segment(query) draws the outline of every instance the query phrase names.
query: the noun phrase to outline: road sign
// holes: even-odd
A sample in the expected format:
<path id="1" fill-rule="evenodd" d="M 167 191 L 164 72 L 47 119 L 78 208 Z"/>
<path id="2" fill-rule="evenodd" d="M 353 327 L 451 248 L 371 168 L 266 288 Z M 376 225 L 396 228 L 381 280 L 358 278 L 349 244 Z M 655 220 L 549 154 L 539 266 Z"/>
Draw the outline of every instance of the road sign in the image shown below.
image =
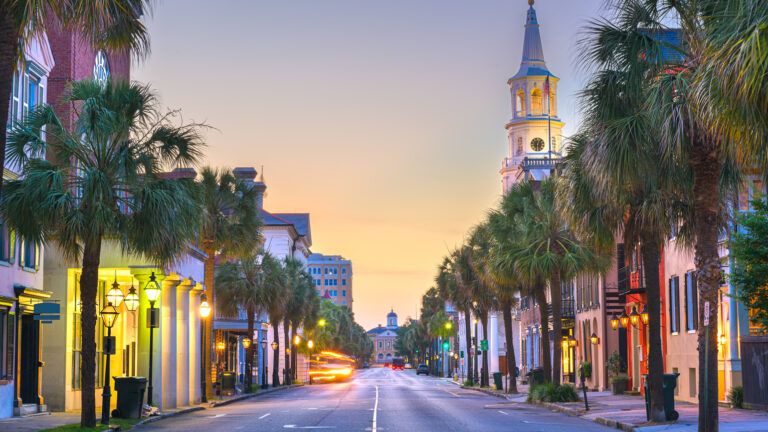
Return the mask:
<path id="1" fill-rule="evenodd" d="M 42 302 L 44 303 L 38 303 L 34 305 L 34 311 L 33 320 L 38 320 L 44 323 L 50 323 L 55 320 L 60 320 L 60 303 Z"/>
<path id="2" fill-rule="evenodd" d="M 705 301 L 704 306 L 704 326 L 709 326 L 710 318 L 710 303 L 709 301 Z"/>
<path id="3" fill-rule="evenodd" d="M 482 351 L 487 351 L 488 349 L 488 341 L 486 340 L 481 340 L 480 343 L 480 347 Z"/>

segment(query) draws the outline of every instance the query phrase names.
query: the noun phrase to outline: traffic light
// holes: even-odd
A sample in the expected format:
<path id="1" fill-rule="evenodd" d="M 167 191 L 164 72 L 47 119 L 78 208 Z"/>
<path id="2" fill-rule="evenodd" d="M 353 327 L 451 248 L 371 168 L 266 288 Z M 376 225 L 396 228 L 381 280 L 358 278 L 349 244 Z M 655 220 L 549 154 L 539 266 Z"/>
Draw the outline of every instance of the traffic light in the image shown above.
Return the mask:
<path id="1" fill-rule="evenodd" d="M 444 341 L 442 345 L 444 351 L 447 351 L 450 347 L 450 343 L 448 341 Z"/>

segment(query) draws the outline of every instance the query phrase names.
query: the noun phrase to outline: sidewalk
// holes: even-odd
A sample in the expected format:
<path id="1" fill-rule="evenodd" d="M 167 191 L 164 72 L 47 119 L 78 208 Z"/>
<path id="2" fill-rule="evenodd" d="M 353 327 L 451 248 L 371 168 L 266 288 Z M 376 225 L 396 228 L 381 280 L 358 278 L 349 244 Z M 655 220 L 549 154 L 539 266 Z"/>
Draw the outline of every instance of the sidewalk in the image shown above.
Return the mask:
<path id="1" fill-rule="evenodd" d="M 15 417 L 4 419 L 0 419 L 0 431 L 7 432 L 36 432 L 40 430 L 52 428 L 60 426 L 79 423 L 80 419 L 80 412 L 58 412 L 53 413 L 23 417 Z M 290 386 L 284 386 L 266 389 L 259 389 L 257 393 L 235 395 L 216 399 L 210 402 L 164 411 L 156 415 L 142 419 L 134 427 L 160 420 L 165 418 L 201 410 L 210 409 L 220 406 L 222 406 L 267 394 L 284 389 L 294 388 L 304 384 L 297 384 Z M 97 407 L 97 422 L 101 412 Z"/>
<path id="2" fill-rule="evenodd" d="M 643 396 L 614 395 L 609 392 L 587 392 L 590 409 L 587 413 L 584 409 L 584 402 L 542 404 L 568 414 L 578 416 L 595 422 L 627 431 L 640 431 L 644 432 L 659 431 L 696 431 L 698 422 L 698 405 L 686 402 L 676 401 L 675 409 L 680 414 L 680 418 L 675 422 L 660 424 L 654 424 L 646 421 L 645 403 Z M 720 407 L 719 412 L 720 431 L 725 432 L 768 430 L 768 412 L 725 408 Z"/>
<path id="3" fill-rule="evenodd" d="M 583 401 L 566 403 L 539 403 L 549 409 L 585 419 L 610 427 L 626 431 L 650 432 L 665 431 L 681 432 L 697 431 L 698 417 L 698 405 L 686 402 L 676 401 L 675 409 L 681 415 L 676 422 L 657 424 L 646 422 L 645 403 L 643 396 L 614 395 L 610 391 L 602 392 L 587 391 L 587 396 L 590 410 L 586 412 Z M 724 432 L 768 431 L 768 412 L 761 411 L 725 408 L 719 407 L 719 431 Z M 528 385 L 518 385 L 518 394 L 505 394 L 492 388 L 462 387 L 505 399 L 512 402 L 523 403 L 527 401 Z M 581 391 L 578 396 L 583 397 Z"/>

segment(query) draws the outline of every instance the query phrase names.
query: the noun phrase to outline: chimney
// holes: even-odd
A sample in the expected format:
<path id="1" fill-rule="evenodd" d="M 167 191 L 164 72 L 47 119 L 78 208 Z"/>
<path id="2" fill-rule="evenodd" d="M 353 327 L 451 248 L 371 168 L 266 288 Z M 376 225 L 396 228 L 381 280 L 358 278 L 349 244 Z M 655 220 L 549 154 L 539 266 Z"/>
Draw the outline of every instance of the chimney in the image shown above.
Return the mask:
<path id="1" fill-rule="evenodd" d="M 256 201 L 257 209 L 262 211 L 263 207 L 264 194 L 266 189 L 266 184 L 261 179 L 255 180 L 257 173 L 256 169 L 252 167 L 236 167 L 233 171 L 234 176 L 241 181 L 242 181 L 249 185 L 257 191 Z"/>

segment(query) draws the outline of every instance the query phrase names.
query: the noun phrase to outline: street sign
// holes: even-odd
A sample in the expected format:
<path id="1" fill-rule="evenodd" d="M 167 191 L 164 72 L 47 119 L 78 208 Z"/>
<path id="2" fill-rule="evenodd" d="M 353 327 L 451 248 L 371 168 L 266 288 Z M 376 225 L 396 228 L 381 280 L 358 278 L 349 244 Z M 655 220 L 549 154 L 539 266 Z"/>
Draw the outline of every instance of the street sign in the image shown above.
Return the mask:
<path id="1" fill-rule="evenodd" d="M 480 343 L 480 347 L 482 351 L 487 351 L 488 349 L 488 341 L 486 340 L 481 340 Z"/>
<path id="2" fill-rule="evenodd" d="M 38 303 L 34 305 L 34 312 L 33 319 L 41 321 L 43 323 L 50 323 L 55 320 L 60 320 L 60 303 L 42 302 L 44 303 Z"/>
<path id="3" fill-rule="evenodd" d="M 704 306 L 704 326 L 709 326 L 710 318 L 710 303 L 709 301 L 705 301 Z"/>

